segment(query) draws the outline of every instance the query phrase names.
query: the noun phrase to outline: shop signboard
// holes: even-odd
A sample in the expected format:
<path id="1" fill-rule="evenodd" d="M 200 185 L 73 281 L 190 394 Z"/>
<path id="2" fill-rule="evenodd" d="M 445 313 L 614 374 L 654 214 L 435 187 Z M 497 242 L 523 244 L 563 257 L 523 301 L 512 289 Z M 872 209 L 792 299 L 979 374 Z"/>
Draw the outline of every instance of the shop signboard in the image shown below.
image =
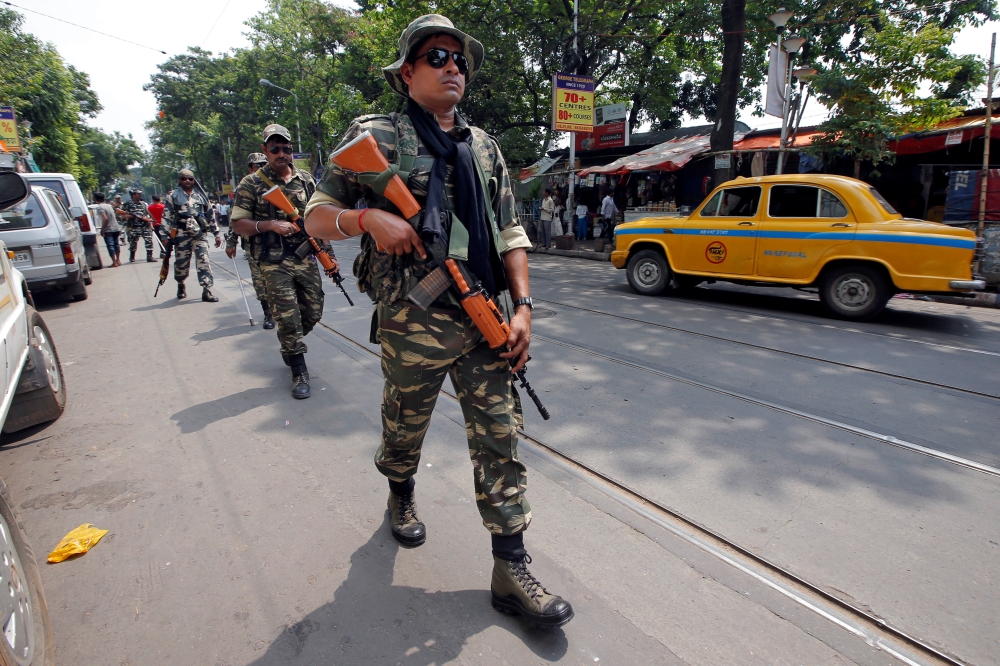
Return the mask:
<path id="1" fill-rule="evenodd" d="M 552 129 L 556 131 L 562 131 L 592 133 L 594 128 L 594 99 L 595 81 L 593 77 L 561 73 L 553 74 L 553 88 Z"/>
<path id="2" fill-rule="evenodd" d="M 0 137 L 5 143 L 8 151 L 13 152 L 20 152 L 22 148 L 20 143 L 15 112 L 12 106 L 0 106 Z"/>
<path id="3" fill-rule="evenodd" d="M 293 165 L 297 168 L 307 172 L 310 172 L 312 168 L 311 161 L 311 153 L 293 153 L 292 157 L 293 159 Z"/>
<path id="4" fill-rule="evenodd" d="M 576 149 L 580 151 L 623 147 L 629 145 L 627 123 L 627 107 L 625 103 L 601 106 L 595 109 L 595 120 L 593 132 L 586 134 L 577 133 L 576 138 Z"/>

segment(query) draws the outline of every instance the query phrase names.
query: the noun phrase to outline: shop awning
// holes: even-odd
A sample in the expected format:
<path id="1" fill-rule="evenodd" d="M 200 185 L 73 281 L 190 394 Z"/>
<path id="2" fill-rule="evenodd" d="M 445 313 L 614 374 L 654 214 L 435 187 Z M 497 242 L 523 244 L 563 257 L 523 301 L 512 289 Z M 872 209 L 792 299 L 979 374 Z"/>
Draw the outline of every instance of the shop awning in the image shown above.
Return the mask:
<path id="1" fill-rule="evenodd" d="M 697 135 L 671 140 L 614 161 L 608 165 L 584 169 L 578 174 L 582 177 L 592 174 L 620 175 L 635 171 L 676 171 L 682 169 L 693 157 L 710 151 L 710 137 L 706 135 Z M 744 134 L 736 134 L 734 138 L 737 142 L 743 139 Z"/>
<path id="2" fill-rule="evenodd" d="M 521 183 L 525 183 L 532 179 L 545 173 L 561 159 L 561 157 L 554 157 L 544 156 L 537 162 L 527 167 L 521 169 L 518 179 Z"/>
<path id="3" fill-rule="evenodd" d="M 955 118 L 941 123 L 931 130 L 904 135 L 890 141 L 889 148 L 899 155 L 910 155 L 940 151 L 953 146 L 957 146 L 982 137 L 985 132 L 985 115 Z M 992 121 L 991 138 L 1000 138 L 1000 115 L 994 115 Z"/>
<path id="4" fill-rule="evenodd" d="M 733 151 L 752 151 L 764 149 L 776 149 L 780 147 L 780 135 L 776 133 L 767 135 L 749 136 L 740 141 L 734 143 Z M 821 133 L 812 130 L 798 133 L 790 147 L 798 148 L 807 147 L 812 143 L 814 137 L 819 136 Z"/>

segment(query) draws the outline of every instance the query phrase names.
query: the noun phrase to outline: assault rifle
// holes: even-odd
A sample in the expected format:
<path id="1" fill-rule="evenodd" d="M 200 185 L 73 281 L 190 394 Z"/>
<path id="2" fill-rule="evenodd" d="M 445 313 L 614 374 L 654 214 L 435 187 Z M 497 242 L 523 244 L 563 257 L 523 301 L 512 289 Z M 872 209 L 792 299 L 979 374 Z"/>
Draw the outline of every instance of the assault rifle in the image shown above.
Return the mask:
<path id="1" fill-rule="evenodd" d="M 424 212 L 418 229 L 425 248 L 435 267 L 407 294 L 407 299 L 424 311 L 449 287 L 457 289 L 460 305 L 483 335 L 491 349 L 498 350 L 505 347 L 510 334 L 510 329 L 502 314 L 476 278 L 466 267 L 464 262 L 449 257 L 447 239 L 441 219 L 442 215 L 428 215 Z M 371 133 L 366 131 L 331 156 L 331 160 L 343 169 L 358 173 L 390 174 L 390 166 Z M 419 204 L 397 174 L 392 174 L 385 183 L 384 194 L 411 222 L 422 212 Z M 545 420 L 551 416 L 525 378 L 525 367 L 515 374 Z M 510 359 L 510 365 L 516 365 L 516 359 Z"/>
<path id="2" fill-rule="evenodd" d="M 174 243 L 173 241 L 176 239 L 177 231 L 176 227 L 171 226 L 170 235 L 171 240 L 166 246 L 159 276 L 159 281 L 154 293 L 154 298 L 157 297 L 159 288 L 163 286 L 169 275 L 170 265 L 170 259 L 173 251 Z"/>
<path id="3" fill-rule="evenodd" d="M 328 252 L 313 238 L 306 233 L 300 216 L 296 208 L 277 184 L 272 184 L 271 188 L 262 197 L 288 216 L 290 222 L 296 225 L 299 230 L 308 237 L 295 251 L 296 256 L 303 260 L 311 254 L 315 254 L 324 271 L 339 288 L 347 299 L 350 305 L 355 305 L 343 285 L 343 279 Z M 265 175 L 261 174 L 262 180 Z M 269 180 L 265 180 L 266 185 Z"/>

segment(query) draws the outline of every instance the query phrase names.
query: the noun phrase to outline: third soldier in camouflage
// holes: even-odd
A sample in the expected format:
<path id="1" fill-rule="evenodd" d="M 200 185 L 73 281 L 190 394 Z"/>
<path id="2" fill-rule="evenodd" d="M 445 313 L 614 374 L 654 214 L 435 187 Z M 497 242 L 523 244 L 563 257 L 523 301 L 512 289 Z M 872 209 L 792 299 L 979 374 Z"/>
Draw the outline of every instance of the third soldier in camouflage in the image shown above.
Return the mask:
<path id="1" fill-rule="evenodd" d="M 143 238 L 146 251 L 147 262 L 156 262 L 152 255 L 153 249 L 152 226 L 153 220 L 146 204 L 142 199 L 142 190 L 130 190 L 130 201 L 123 204 L 122 209 L 127 216 L 124 224 L 129 244 L 129 261 L 134 263 L 139 237 Z"/>
<path id="2" fill-rule="evenodd" d="M 238 235 L 232 227 L 226 237 L 226 253 L 231 259 L 235 257 L 237 244 L 241 246 L 250 270 L 253 287 L 264 313 L 263 328 L 267 330 L 274 329 L 276 324 L 268 300 L 265 283 L 261 273 L 259 263 L 250 251 L 250 237 Z M 254 174 L 258 169 L 267 164 L 267 158 L 263 153 L 255 152 L 248 155 L 248 174 Z"/>
<path id="3" fill-rule="evenodd" d="M 307 208 L 307 230 L 315 236 L 337 240 L 362 234 L 362 250 L 353 267 L 360 288 L 376 302 L 371 341 L 381 343 L 384 386 L 382 405 L 382 440 L 374 459 L 377 469 L 388 478 L 390 523 L 393 536 L 406 547 L 423 544 L 427 530 L 416 514 L 414 477 L 434 406 L 446 376 L 451 378 L 461 403 L 474 472 L 477 505 L 493 544 L 492 602 L 496 609 L 524 616 L 531 624 L 558 628 L 574 617 L 571 604 L 547 591 L 530 572 L 522 535 L 532 519 L 525 493 L 527 472 L 517 453 L 520 402 L 511 380 L 511 369 L 523 368 L 528 356 L 531 308 L 526 250 L 531 245 L 518 222 L 509 176 L 497 142 L 479 128 L 469 126 L 456 110 L 467 83 L 475 77 L 484 60 L 484 46 L 438 14 L 416 18 L 401 34 L 398 60 L 383 71 L 392 90 L 408 99 L 405 113 L 359 117 L 345 134 L 341 147 L 368 130 L 428 216 L 437 208 L 450 239 L 444 245 L 450 257 L 462 260 L 492 298 L 509 290 L 515 306 L 506 352 L 494 351 L 459 304 L 452 288 L 423 311 L 404 298 L 432 267 L 419 234 L 421 214 L 409 221 L 375 188 L 385 181 L 370 174 L 355 174 L 332 164 Z"/>
<path id="4" fill-rule="evenodd" d="M 282 126 L 273 123 L 265 128 L 263 134 L 263 148 L 268 164 L 243 179 L 236 190 L 230 223 L 236 233 L 250 238 L 251 255 L 257 262 L 266 287 L 268 301 L 277 324 L 282 357 L 292 372 L 292 396 L 302 400 L 310 396 L 309 377 L 305 361 L 306 345 L 303 339 L 322 318 L 324 299 L 320 272 L 312 253 L 304 259 L 295 253 L 307 240 L 306 235 L 280 210 L 262 197 L 276 184 L 299 211 L 303 211 L 316 186 L 309 173 L 298 169 L 293 164 L 290 132 Z"/>

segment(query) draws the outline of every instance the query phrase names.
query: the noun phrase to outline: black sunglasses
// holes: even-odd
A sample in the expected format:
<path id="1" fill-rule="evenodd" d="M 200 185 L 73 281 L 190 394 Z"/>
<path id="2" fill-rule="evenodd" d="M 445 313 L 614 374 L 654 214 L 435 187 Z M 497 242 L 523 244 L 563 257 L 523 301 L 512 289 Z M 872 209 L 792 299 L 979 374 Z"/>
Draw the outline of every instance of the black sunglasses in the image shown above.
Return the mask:
<path id="1" fill-rule="evenodd" d="M 467 58 L 460 52 L 452 52 L 442 48 L 432 48 L 423 54 L 416 56 L 417 59 L 426 57 L 429 65 L 433 68 L 438 69 L 445 68 L 449 55 L 455 63 L 460 73 L 464 75 L 468 73 L 469 69 L 469 63 Z"/>
<path id="2" fill-rule="evenodd" d="M 181 181 L 193 181 L 196 179 L 189 177 L 182 177 L 178 179 Z"/>
<path id="3" fill-rule="evenodd" d="M 290 156 L 293 152 L 292 146 L 282 145 L 277 146 L 273 146 L 267 150 L 273 155 L 278 155 L 279 153 L 283 153 Z"/>

